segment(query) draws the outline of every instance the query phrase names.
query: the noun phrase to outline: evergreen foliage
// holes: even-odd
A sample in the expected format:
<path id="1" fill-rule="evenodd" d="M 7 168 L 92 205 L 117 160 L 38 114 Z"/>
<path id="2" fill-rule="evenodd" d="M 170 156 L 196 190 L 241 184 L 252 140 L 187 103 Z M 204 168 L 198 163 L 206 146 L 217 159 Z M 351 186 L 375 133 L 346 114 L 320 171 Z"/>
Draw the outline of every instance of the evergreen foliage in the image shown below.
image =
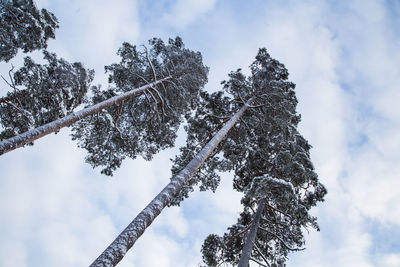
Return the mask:
<path id="1" fill-rule="evenodd" d="M 38 50 L 46 48 L 48 39 L 55 38 L 55 31 L 58 26 L 58 21 L 54 14 L 44 9 L 38 10 L 33 0 L 0 0 L 0 61 L 8 61 L 16 55 L 19 49 L 26 53 L 34 50 Z"/>
<path id="2" fill-rule="evenodd" d="M 207 81 L 208 68 L 203 65 L 201 54 L 185 48 L 181 38 L 177 37 L 176 39 L 170 39 L 166 45 L 161 39 L 156 38 L 149 40 L 149 48 L 145 46 L 138 47 L 125 42 L 118 52 L 121 57 L 121 62 L 104 67 L 110 75 L 109 80 L 112 85 L 106 90 L 102 90 L 98 87 L 93 87 L 93 96 L 88 105 L 92 105 L 116 95 L 167 77 L 171 77 L 161 84 L 150 88 L 141 95 L 127 100 L 118 106 L 113 106 L 80 121 L 73 126 L 73 139 L 78 139 L 78 145 L 88 151 L 86 159 L 93 167 L 103 166 L 102 174 L 111 175 L 120 165 L 124 158 L 129 157 L 134 159 L 138 155 L 143 156 L 146 160 L 150 160 L 154 154 L 163 149 L 173 146 L 178 128 L 184 117 L 188 117 L 192 109 L 197 106 L 200 92 Z"/>
<path id="3" fill-rule="evenodd" d="M 298 249 L 305 243 L 301 228 L 309 225 L 318 229 L 315 218 L 309 215 L 308 211 L 318 201 L 322 201 L 327 190 L 319 183 L 309 156 L 310 145 L 296 130 L 301 117 L 296 112 L 297 101 L 294 90 L 295 85 L 288 81 L 288 72 L 283 64 L 271 58 L 265 49 L 260 49 L 256 59 L 251 66 L 251 76 L 247 77 L 239 70 L 230 74 L 230 80 L 222 82 L 225 93 L 219 92 L 211 94 L 203 93 L 201 103 L 193 116 L 189 118 L 187 127 L 188 137 L 186 146 L 181 149 L 181 154 L 175 158 L 172 173 L 177 173 L 204 145 L 221 125 L 248 99 L 252 99 L 252 107 L 244 113 L 240 120 L 230 131 L 222 142 L 175 198 L 172 204 L 177 206 L 194 189 L 194 185 L 199 184 L 201 190 L 215 190 L 220 182 L 218 171 L 234 171 L 234 188 L 244 194 L 242 201 L 244 208 L 237 223 L 228 229 L 229 232 L 222 237 L 211 235 L 206 239 L 202 249 L 204 261 L 210 266 L 216 266 L 222 262 L 227 262 L 236 265 L 239 261 L 245 238 L 245 234 L 250 228 L 252 220 L 252 211 L 259 199 L 268 198 L 259 227 L 266 229 L 257 231 L 256 243 L 258 248 L 253 250 L 252 258 L 261 262 L 273 263 L 282 266 L 289 251 Z"/>
<path id="4" fill-rule="evenodd" d="M 240 69 L 229 74 L 230 80 L 222 82 L 224 90 L 210 94 L 206 93 L 201 94 L 201 103 L 194 114 L 188 120 L 187 130 L 188 134 L 186 147 L 181 148 L 181 154 L 173 160 L 174 164 L 172 168 L 173 175 L 181 170 L 194 155 L 210 140 L 213 135 L 247 100 L 252 99 L 253 106 L 247 110 L 223 141 L 196 174 L 177 196 L 173 204 L 177 205 L 192 191 L 195 184 L 200 184 L 200 190 L 216 190 L 220 179 L 216 171 L 228 171 L 235 170 L 242 166 L 246 166 L 251 170 L 252 159 L 264 156 L 259 146 L 263 146 L 265 150 L 274 144 L 274 140 L 267 138 L 262 143 L 260 139 L 262 135 L 277 136 L 285 134 L 292 125 L 297 123 L 300 118 L 295 111 L 297 101 L 294 91 L 295 85 L 287 80 L 288 72 L 283 64 L 271 58 L 265 48 L 259 50 L 257 57 L 250 67 L 252 72 L 251 77 L 246 77 Z"/>
<path id="5" fill-rule="evenodd" d="M 35 63 L 29 56 L 24 59 L 24 65 L 14 73 L 10 72 L 10 80 L 9 84 L 12 90 L 8 92 L 6 96 L 0 99 L 0 123 L 2 130 L 0 133 L 0 140 L 4 140 L 65 116 L 70 113 L 85 100 L 85 96 L 87 92 L 94 75 L 94 71 L 85 69 L 81 63 L 70 63 L 63 59 L 58 59 L 55 54 L 44 51 L 44 59 L 48 62 L 44 65 Z"/>

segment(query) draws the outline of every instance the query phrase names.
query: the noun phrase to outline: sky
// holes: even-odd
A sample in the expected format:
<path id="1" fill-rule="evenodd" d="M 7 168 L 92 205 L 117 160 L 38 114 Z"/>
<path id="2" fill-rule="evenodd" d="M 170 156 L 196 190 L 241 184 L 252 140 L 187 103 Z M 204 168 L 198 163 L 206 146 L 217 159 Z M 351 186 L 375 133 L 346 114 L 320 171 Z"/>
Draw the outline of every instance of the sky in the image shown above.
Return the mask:
<path id="1" fill-rule="evenodd" d="M 201 0 L 150 1 L 140 0 L 39 0 L 36 5 L 54 12 L 60 23 L 55 39 L 49 42 L 48 50 L 70 61 L 79 61 L 96 71 L 95 84 L 107 84 L 103 66 L 119 61 L 116 52 L 124 41 L 140 45 L 152 37 L 171 38 L 181 36 L 187 48 L 200 51 L 210 70 L 207 91 L 221 90 L 220 81 L 226 79 L 229 72 L 241 67 L 246 73 L 259 48 L 266 47 L 271 56 L 285 64 L 290 74 L 289 79 L 295 83 L 298 100 L 298 111 L 302 116 L 300 131 L 312 145 L 311 156 L 320 180 L 328 189 L 326 200 L 310 211 L 318 218 L 321 231 L 305 232 L 307 250 L 290 254 L 287 266 L 389 266 L 400 266 L 400 148 L 400 1 L 355 0 L 343 1 Z M 140 159 L 124 161 L 121 168 L 110 179 L 83 161 L 86 153 L 71 140 L 68 128 L 59 132 L 36 141 L 34 146 L 21 148 L 0 157 L 0 266 L 88 266 L 170 180 L 171 159 L 178 153 L 177 147 L 160 152 L 150 163 Z M 145 266 L 198 266 L 202 263 L 200 249 L 204 238 L 211 233 L 221 234 L 235 222 L 241 209 L 240 201 L 241 195 L 232 189 L 232 174 L 226 173 L 216 193 L 196 192 L 179 207 L 165 209 L 118 265 L 122 267 Z M 23 53 L 9 63 L 0 63 L 0 72 L 5 76 L 12 65 L 21 65 Z M 182 145 L 185 137 L 182 131 L 176 143 Z M 5 83 L 0 86 L 0 96 L 7 91 Z M 36 52 L 30 56 L 40 60 L 41 54 Z"/>

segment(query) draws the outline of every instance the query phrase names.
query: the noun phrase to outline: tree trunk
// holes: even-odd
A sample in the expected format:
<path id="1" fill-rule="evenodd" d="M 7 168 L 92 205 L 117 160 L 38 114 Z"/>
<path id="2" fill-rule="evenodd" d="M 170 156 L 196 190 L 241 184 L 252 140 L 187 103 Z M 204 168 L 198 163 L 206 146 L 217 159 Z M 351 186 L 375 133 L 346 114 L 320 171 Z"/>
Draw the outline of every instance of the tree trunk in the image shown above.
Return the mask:
<path id="1" fill-rule="evenodd" d="M 125 229 L 89 267 L 95 267 L 116 266 L 126 253 L 134 244 L 144 231 L 170 202 L 175 195 L 179 192 L 182 187 L 195 173 L 198 169 L 211 154 L 216 147 L 221 142 L 228 132 L 236 123 L 250 105 L 252 98 L 244 104 L 244 105 L 216 134 L 202 149 L 188 164 L 185 168 L 172 178 L 170 183 L 149 203 Z"/>
<path id="2" fill-rule="evenodd" d="M 241 257 L 239 262 L 238 267 L 248 267 L 250 258 L 257 232 L 258 227 L 260 223 L 260 219 L 266 203 L 266 198 L 264 198 L 260 200 L 259 199 L 258 206 L 256 213 L 252 222 L 252 225 L 248 234 L 246 240 L 245 244 L 243 248 Z"/>
<path id="3" fill-rule="evenodd" d="M 4 154 L 15 149 L 25 145 L 33 141 L 51 133 L 55 132 L 64 127 L 69 126 L 75 122 L 88 116 L 96 113 L 100 111 L 105 108 L 112 106 L 114 104 L 119 103 L 133 96 L 137 95 L 150 88 L 154 86 L 172 78 L 173 76 L 171 75 L 157 81 L 141 87 L 134 89 L 91 106 L 74 113 L 72 113 L 64 117 L 51 122 L 13 137 L 6 140 L 0 141 L 0 155 Z"/>

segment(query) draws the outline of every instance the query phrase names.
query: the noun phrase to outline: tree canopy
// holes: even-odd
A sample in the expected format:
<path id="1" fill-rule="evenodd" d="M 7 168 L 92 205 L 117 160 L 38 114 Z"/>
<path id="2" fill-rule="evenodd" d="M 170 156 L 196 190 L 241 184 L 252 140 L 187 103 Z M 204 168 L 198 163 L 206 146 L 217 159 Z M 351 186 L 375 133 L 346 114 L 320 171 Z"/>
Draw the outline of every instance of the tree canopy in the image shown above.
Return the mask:
<path id="1" fill-rule="evenodd" d="M 271 58 L 265 49 L 260 49 L 255 60 L 250 67 L 252 76 L 246 77 L 240 69 L 230 74 L 230 79 L 223 82 L 224 91 L 211 94 L 202 93 L 202 103 L 190 119 L 187 127 L 188 135 L 186 147 L 181 148 L 181 154 L 174 159 L 173 173 L 178 172 L 210 138 L 217 129 L 246 101 L 250 99 L 252 105 L 243 115 L 238 123 L 230 130 L 225 139 L 184 187 L 171 203 L 177 205 L 194 189 L 194 185 L 200 184 L 200 190 L 216 190 L 220 180 L 218 171 L 234 171 L 234 189 L 244 193 L 243 202 L 244 210 L 237 223 L 229 229 L 229 233 L 221 237 L 213 235 L 207 238 L 203 246 L 204 261 L 211 266 L 225 261 L 237 265 L 246 235 L 237 233 L 249 228 L 252 221 L 252 210 L 260 199 L 267 198 L 267 208 L 263 208 L 263 217 L 270 221 L 262 220 L 259 227 L 268 229 L 268 233 L 257 232 L 257 241 L 262 252 L 253 257 L 262 260 L 262 253 L 269 255 L 268 261 L 282 263 L 289 250 L 303 244 L 303 237 L 301 227 L 311 226 L 317 228 L 316 219 L 308 214 L 308 210 L 318 201 L 322 201 L 327 190 L 319 183 L 309 156 L 310 145 L 296 130 L 301 117 L 296 112 L 297 101 L 294 90 L 295 85 L 288 80 L 288 72 L 284 65 Z M 277 228 L 285 234 L 274 233 Z"/>
<path id="2" fill-rule="evenodd" d="M 247 165 L 249 170 L 254 163 L 253 159 L 263 155 L 267 150 L 262 151 L 260 148 L 273 145 L 275 140 L 266 138 L 264 144 L 258 140 L 265 135 L 272 137 L 286 134 L 289 128 L 298 123 L 300 117 L 295 110 L 297 103 L 294 90 L 295 85 L 288 80 L 288 72 L 282 64 L 271 58 L 265 49 L 260 49 L 256 58 L 250 67 L 252 72 L 251 77 L 246 77 L 240 69 L 229 74 L 230 80 L 222 82 L 224 91 L 219 91 L 211 94 L 202 93 L 201 104 L 189 119 L 186 129 L 188 133 L 186 146 L 181 148 L 181 154 L 173 160 L 174 164 L 172 168 L 173 173 L 179 171 L 212 136 L 247 100 L 251 99 L 252 105 L 243 115 L 240 120 L 229 132 L 225 139 L 219 146 L 212 157 L 210 157 L 177 197 L 175 204 L 177 204 L 187 196 L 195 184 L 200 184 L 200 190 L 215 190 L 219 183 L 220 178 L 217 171 L 231 171 Z"/>
<path id="3" fill-rule="evenodd" d="M 58 26 L 58 21 L 54 14 L 44 9 L 38 10 L 33 0 L 0 0 L 0 61 L 8 61 L 16 55 L 19 49 L 26 53 L 35 50 L 43 49 L 47 47 L 47 41 L 51 38 L 55 39 L 55 31 Z"/>
<path id="4" fill-rule="evenodd" d="M 37 64 L 29 57 L 24 57 L 24 65 L 14 73 L 10 72 L 10 90 L 5 97 L 0 98 L 0 124 L 3 129 L 0 133 L 0 140 L 3 140 L 63 117 L 70 113 L 79 105 L 84 102 L 89 87 L 94 75 L 94 71 L 87 69 L 80 63 L 70 63 L 61 58 L 59 60 L 56 55 L 47 51 L 43 51 L 44 59 L 48 63 L 44 64 Z"/>
<path id="5" fill-rule="evenodd" d="M 168 78 L 166 81 L 145 91 L 142 95 L 129 99 L 117 106 L 113 106 L 80 121 L 73 126 L 73 139 L 78 139 L 78 145 L 88 151 L 86 159 L 93 167 L 103 166 L 102 174 L 111 175 L 119 166 L 125 157 L 135 158 L 139 154 L 149 161 L 154 154 L 163 149 L 173 146 L 178 128 L 184 117 L 188 117 L 192 109 L 197 106 L 200 92 L 207 81 L 208 68 L 203 65 L 201 54 L 185 48 L 181 38 L 177 37 L 165 43 L 160 39 L 154 38 L 149 41 L 149 47 L 143 46 L 138 47 L 125 42 L 118 52 L 121 62 L 104 67 L 109 74 L 109 80 L 112 85 L 107 90 L 103 90 L 99 87 L 93 87 L 93 96 L 87 105 L 92 105 L 123 92 L 151 83 L 163 78 Z"/>

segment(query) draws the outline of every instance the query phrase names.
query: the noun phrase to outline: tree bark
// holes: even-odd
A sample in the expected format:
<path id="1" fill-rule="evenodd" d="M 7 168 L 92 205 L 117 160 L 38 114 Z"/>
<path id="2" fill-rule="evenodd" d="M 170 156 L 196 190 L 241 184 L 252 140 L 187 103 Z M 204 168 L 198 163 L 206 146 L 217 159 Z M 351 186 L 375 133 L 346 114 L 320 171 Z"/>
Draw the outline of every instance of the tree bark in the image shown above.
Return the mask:
<path id="1" fill-rule="evenodd" d="M 259 199 L 258 206 L 256 213 L 252 222 L 252 225 L 246 239 L 245 245 L 244 245 L 238 266 L 239 267 L 248 267 L 250 258 L 251 258 L 251 254 L 256 236 L 258 227 L 259 226 L 262 213 L 265 207 L 266 202 L 266 198 L 264 198 L 260 200 Z"/>
<path id="2" fill-rule="evenodd" d="M 8 139 L 0 142 L 0 155 L 4 154 L 15 149 L 23 146 L 33 141 L 51 133 L 55 132 L 64 127 L 69 126 L 75 122 L 88 116 L 96 113 L 106 108 L 130 98 L 130 97 L 138 95 L 144 91 L 154 86 L 172 78 L 173 76 L 171 75 L 157 81 L 141 87 L 133 89 L 127 92 L 111 98 L 104 101 L 83 109 L 77 112 L 72 113 L 64 117 L 51 122 L 41 126 Z"/>
<path id="3" fill-rule="evenodd" d="M 170 183 L 151 201 L 123 231 L 89 267 L 101 267 L 116 266 L 126 253 L 130 249 L 145 230 L 169 203 L 175 195 L 179 192 L 182 187 L 195 173 L 198 169 L 211 154 L 213 151 L 248 108 L 252 100 L 252 99 L 246 102 L 242 108 L 237 112 L 231 118 L 188 164 L 185 168 L 172 178 Z"/>

